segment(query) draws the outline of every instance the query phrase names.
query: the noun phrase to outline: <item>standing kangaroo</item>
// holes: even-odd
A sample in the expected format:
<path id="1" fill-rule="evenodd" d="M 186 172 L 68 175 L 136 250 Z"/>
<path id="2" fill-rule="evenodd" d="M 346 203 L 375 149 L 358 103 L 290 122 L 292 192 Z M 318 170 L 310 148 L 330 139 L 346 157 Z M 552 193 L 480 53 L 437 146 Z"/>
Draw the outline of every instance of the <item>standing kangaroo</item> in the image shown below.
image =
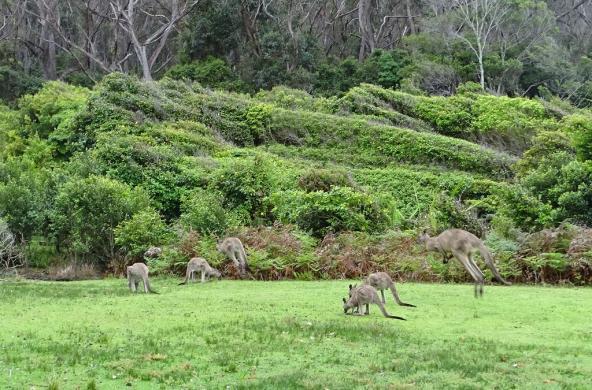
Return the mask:
<path id="1" fill-rule="evenodd" d="M 377 290 L 374 287 L 364 284 L 358 287 L 350 285 L 349 298 L 347 301 L 344 297 L 343 302 L 344 313 L 347 314 L 349 309 L 357 308 L 357 314 L 352 312 L 353 315 L 362 315 L 361 313 L 365 304 L 366 310 L 365 315 L 369 315 L 369 304 L 372 303 L 378 305 L 380 310 L 385 317 L 394 319 L 405 320 L 404 318 L 388 314 L 382 302 L 378 296 Z"/>
<path id="2" fill-rule="evenodd" d="M 243 275 L 244 277 L 245 271 L 249 269 L 247 262 L 246 254 L 243 245 L 239 239 L 235 237 L 229 237 L 221 241 L 218 241 L 216 247 L 218 251 L 224 254 L 230 259 L 232 260 L 235 266 L 239 271 L 242 277 Z"/>
<path id="3" fill-rule="evenodd" d="M 475 281 L 475 297 L 482 296 L 483 294 L 484 275 L 472 258 L 472 254 L 475 250 L 479 252 L 497 280 L 506 285 L 511 285 L 511 283 L 503 279 L 495 267 L 492 255 L 481 240 L 471 233 L 461 229 L 448 229 L 435 237 L 431 237 L 424 231 L 420 236 L 418 240 L 420 243 L 424 243 L 427 250 L 438 252 L 443 255 L 443 262 L 446 264 L 451 257 L 457 258 Z"/>
<path id="4" fill-rule="evenodd" d="M 377 272 L 371 274 L 365 279 L 364 279 L 363 283 L 371 286 L 380 291 L 382 299 L 382 303 L 385 303 L 384 289 L 390 289 L 396 303 L 401 306 L 416 307 L 415 305 L 402 302 L 399 297 L 395 287 L 395 285 L 390 276 L 385 272 Z"/>
<path id="5" fill-rule="evenodd" d="M 157 292 L 151 289 L 148 277 L 148 268 L 145 264 L 141 263 L 135 263 L 132 265 L 127 267 L 127 272 L 128 286 L 133 293 L 137 292 L 137 288 L 140 281 L 140 279 L 143 283 L 145 293 L 151 293 L 158 294 Z"/>
<path id="6" fill-rule="evenodd" d="M 219 271 L 211 267 L 206 260 L 200 257 L 196 257 L 189 260 L 187 265 L 186 274 L 185 280 L 181 283 L 178 284 L 181 285 L 188 283 L 189 279 L 195 281 L 195 272 L 201 272 L 201 283 L 205 283 L 206 278 L 213 277 L 219 278 L 222 275 Z"/>

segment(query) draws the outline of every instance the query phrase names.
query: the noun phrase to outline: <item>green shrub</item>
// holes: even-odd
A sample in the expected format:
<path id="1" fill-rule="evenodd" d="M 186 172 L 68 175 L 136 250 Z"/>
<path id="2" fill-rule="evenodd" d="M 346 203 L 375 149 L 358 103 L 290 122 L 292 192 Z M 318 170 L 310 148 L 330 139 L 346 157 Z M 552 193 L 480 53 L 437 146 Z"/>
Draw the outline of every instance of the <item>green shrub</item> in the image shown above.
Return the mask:
<path id="1" fill-rule="evenodd" d="M 161 246 L 167 243 L 170 238 L 170 232 L 159 214 L 154 209 L 147 209 L 136 213 L 129 219 L 123 221 L 114 229 L 115 243 L 127 254 L 138 259 L 150 246 Z"/>
<path id="2" fill-rule="evenodd" d="M 329 232 L 354 231 L 374 231 L 383 229 L 387 222 L 385 215 L 373 197 L 346 187 L 336 187 L 327 192 L 319 191 L 307 193 L 300 191 L 283 191 L 274 193 L 270 196 L 269 200 L 273 207 L 272 211 L 278 220 L 289 223 L 295 223 L 302 229 L 310 232 L 316 237 L 321 237 Z"/>
<path id="3" fill-rule="evenodd" d="M 121 135 L 117 133 L 104 133 L 99 135 L 96 146 L 93 150 L 93 155 L 98 163 L 102 173 L 132 186 L 142 186 L 145 190 L 156 203 L 157 208 L 168 218 L 173 218 L 179 215 L 180 198 L 185 189 L 195 186 L 195 178 L 180 169 L 181 157 L 176 149 L 164 143 L 157 143 L 155 139 L 147 135 Z"/>
<path id="4" fill-rule="evenodd" d="M 365 120 L 316 113 L 292 111 L 276 109 L 273 114 L 271 129 L 275 139 L 276 134 L 285 134 L 288 128 L 292 131 L 293 136 L 307 147 L 314 148 L 313 152 L 324 156 L 324 160 L 332 160 L 337 163 L 362 163 L 376 165 L 383 165 L 397 161 L 414 164 L 435 164 L 457 169 L 486 174 L 495 177 L 503 177 L 509 174 L 509 165 L 512 160 L 510 156 L 461 140 L 434 134 L 416 132 L 412 130 L 374 124 L 370 124 Z M 299 148 L 302 154 L 308 152 L 303 148 Z"/>
<path id="5" fill-rule="evenodd" d="M 240 91 L 246 89 L 243 83 L 224 60 L 212 57 L 208 57 L 204 60 L 185 64 L 178 64 L 168 69 L 165 76 L 176 80 L 189 80 L 198 82 L 205 86 L 219 89 Z"/>
<path id="6" fill-rule="evenodd" d="M 13 104 L 17 99 L 26 94 L 33 94 L 43 87 L 43 80 L 41 76 L 31 74 L 20 69 L 16 69 L 12 66 L 0 65 L 0 85 L 3 85 L 0 89 L 0 99 Z"/>
<path id="7" fill-rule="evenodd" d="M 254 97 L 253 99 L 287 109 L 295 109 L 318 112 L 333 113 L 337 110 L 336 97 L 327 98 L 321 97 L 314 97 L 305 91 L 282 86 L 276 86 L 269 90 L 260 90 Z"/>
<path id="8" fill-rule="evenodd" d="M 265 158 L 257 154 L 255 157 L 245 159 L 233 160 L 218 170 L 213 173 L 210 185 L 222 194 L 224 199 L 224 207 L 231 209 L 238 209 L 244 211 L 250 218 L 257 219 L 266 216 L 266 211 L 263 206 L 263 199 L 270 194 L 272 185 L 269 173 L 271 169 Z"/>
<path id="9" fill-rule="evenodd" d="M 272 106 L 268 104 L 258 103 L 250 106 L 247 110 L 245 120 L 246 124 L 250 131 L 254 139 L 256 145 L 263 143 L 270 140 L 269 128 L 271 120 Z"/>
<path id="10" fill-rule="evenodd" d="M 210 234 L 223 235 L 229 225 L 228 215 L 223 205 L 223 198 L 221 194 L 212 191 L 208 191 L 201 189 L 196 189 L 182 196 L 180 223 L 186 227 L 193 229 L 202 234 L 208 235 Z"/>
<path id="11" fill-rule="evenodd" d="M 347 171 L 338 169 L 311 169 L 301 175 L 298 181 L 298 186 L 303 190 L 307 192 L 323 191 L 327 192 L 336 187 L 350 187 L 355 188 L 356 186 L 352 178 Z"/>
<path id="12" fill-rule="evenodd" d="M 64 128 L 68 128 L 72 124 L 74 117 L 84 106 L 87 100 L 89 94 L 89 90 L 85 88 L 72 86 L 58 81 L 50 81 L 45 84 L 42 89 L 33 95 L 26 95 L 19 100 L 19 106 L 24 116 L 23 124 L 32 133 L 37 133 L 41 138 L 46 138 L 55 130 L 59 131 Z"/>
<path id="13" fill-rule="evenodd" d="M 18 160 L 6 165 L 0 164 L 0 215 L 8 224 L 11 230 L 19 240 L 29 240 L 33 235 L 47 233 L 48 217 L 55 195 L 56 181 L 60 179 L 50 170 L 27 167 L 26 162 L 20 164 Z"/>
<path id="14" fill-rule="evenodd" d="M 76 259 L 80 257 L 104 265 L 115 256 L 116 248 L 114 230 L 120 223 L 133 217 L 133 215 L 149 207 L 149 197 L 139 189 L 133 189 L 120 182 L 100 176 L 93 176 L 85 179 L 74 178 L 63 184 L 60 188 L 55 200 L 55 204 L 51 217 L 51 227 L 59 243 L 61 248 L 66 248 Z"/>
<path id="15" fill-rule="evenodd" d="M 588 114 L 573 114 L 563 118 L 561 124 L 567 133 L 571 135 L 573 138 L 578 157 L 583 160 L 592 160 L 592 115 Z"/>
<path id="16" fill-rule="evenodd" d="M 433 125 L 440 133 L 456 137 L 467 138 L 471 137 L 471 125 L 474 119 L 474 115 L 472 112 L 473 100 L 461 95 L 449 97 L 441 97 L 437 96 L 419 99 L 414 109 L 414 113 L 423 120 Z"/>
<path id="17" fill-rule="evenodd" d="M 532 141 L 532 146 L 524 152 L 521 159 L 515 164 L 515 169 L 520 176 L 524 176 L 530 171 L 538 168 L 545 159 L 549 158 L 553 154 L 562 152 L 573 156 L 575 152 L 570 139 L 565 133 L 558 131 L 541 131 Z"/>

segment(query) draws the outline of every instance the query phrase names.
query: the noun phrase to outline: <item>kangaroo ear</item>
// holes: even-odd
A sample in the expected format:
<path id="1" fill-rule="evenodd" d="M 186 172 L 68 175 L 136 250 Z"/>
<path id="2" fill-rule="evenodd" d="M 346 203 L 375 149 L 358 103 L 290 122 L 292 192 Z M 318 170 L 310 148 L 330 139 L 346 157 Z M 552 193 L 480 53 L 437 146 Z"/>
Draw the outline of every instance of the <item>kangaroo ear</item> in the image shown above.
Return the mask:
<path id="1" fill-rule="evenodd" d="M 343 302 L 343 303 L 347 303 L 346 299 L 344 298 L 342 298 Z"/>
<path id="2" fill-rule="evenodd" d="M 349 290 L 350 290 L 354 287 L 353 286 L 351 283 L 349 286 Z"/>

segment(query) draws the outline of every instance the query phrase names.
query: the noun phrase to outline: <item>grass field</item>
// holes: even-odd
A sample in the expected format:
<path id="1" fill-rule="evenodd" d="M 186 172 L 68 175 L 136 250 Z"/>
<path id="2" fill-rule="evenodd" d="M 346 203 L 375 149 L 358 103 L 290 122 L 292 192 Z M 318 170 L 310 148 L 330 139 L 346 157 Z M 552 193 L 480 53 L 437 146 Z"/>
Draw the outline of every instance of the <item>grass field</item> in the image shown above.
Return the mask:
<path id="1" fill-rule="evenodd" d="M 471 285 L 401 284 L 399 290 L 402 300 L 418 305 L 416 309 L 396 306 L 391 297 L 387 297 L 387 309 L 390 313 L 406 317 L 408 321 L 387 319 L 381 316 L 376 306 L 371 307 L 371 315 L 364 317 L 344 316 L 340 302 L 347 292 L 348 281 L 296 282 L 219 281 L 202 285 L 176 286 L 176 279 L 154 279 L 153 286 L 161 295 L 130 294 L 123 279 L 71 282 L 0 282 L 0 389 L 47 388 L 53 389 L 182 388 L 445 388 L 589 388 L 592 384 L 592 289 L 515 286 L 508 287 L 486 286 L 483 300 L 474 299 Z"/>

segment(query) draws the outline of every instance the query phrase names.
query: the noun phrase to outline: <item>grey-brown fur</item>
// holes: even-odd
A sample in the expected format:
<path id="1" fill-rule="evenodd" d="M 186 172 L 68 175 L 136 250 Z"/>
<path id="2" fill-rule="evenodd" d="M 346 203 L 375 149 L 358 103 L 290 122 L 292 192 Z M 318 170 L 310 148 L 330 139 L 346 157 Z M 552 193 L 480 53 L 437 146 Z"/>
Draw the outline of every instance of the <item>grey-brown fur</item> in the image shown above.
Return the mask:
<path id="1" fill-rule="evenodd" d="M 364 283 L 369 285 L 380 291 L 383 304 L 386 303 L 384 293 L 385 288 L 390 290 L 396 303 L 401 306 L 415 307 L 415 305 L 402 302 L 399 297 L 397 292 L 393 281 L 389 275 L 385 272 L 377 272 L 371 274 L 364 279 Z"/>
<path id="2" fill-rule="evenodd" d="M 144 257 L 149 258 L 158 258 L 162 253 L 162 249 L 159 247 L 150 247 L 149 249 L 145 251 L 144 256 Z"/>
<path id="3" fill-rule="evenodd" d="M 233 237 L 230 237 L 218 242 L 216 246 L 218 251 L 226 255 L 233 262 L 235 266 L 239 271 L 242 277 L 248 269 L 247 259 L 245 251 L 242 243 L 239 238 Z"/>
<path id="4" fill-rule="evenodd" d="M 128 286 L 133 293 L 137 292 L 137 288 L 140 281 L 144 282 L 143 283 L 145 293 L 157 293 L 156 291 L 152 290 L 149 282 L 148 275 L 149 271 L 147 266 L 142 263 L 135 263 L 132 265 L 127 267 L 127 272 Z"/>
<path id="5" fill-rule="evenodd" d="M 343 298 L 343 304 L 344 311 L 347 315 L 349 309 L 357 308 L 357 313 L 352 311 L 352 315 L 361 315 L 364 305 L 366 308 L 365 316 L 369 314 L 369 304 L 372 303 L 378 305 L 380 310 L 385 317 L 390 318 L 404 320 L 404 318 L 388 314 L 382 302 L 378 296 L 377 290 L 373 287 L 367 284 L 364 284 L 359 286 L 349 286 L 349 299 Z"/>
<path id="6" fill-rule="evenodd" d="M 217 269 L 212 268 L 206 260 L 200 257 L 196 257 L 189 260 L 187 265 L 186 272 L 186 276 L 184 281 L 180 285 L 188 283 L 189 280 L 195 281 L 195 273 L 200 271 L 201 275 L 201 284 L 211 277 L 220 278 L 221 274 Z"/>
<path id="7" fill-rule="evenodd" d="M 512 284 L 502 278 L 498 271 L 495 267 L 492 255 L 481 240 L 471 233 L 461 229 L 448 229 L 435 237 L 431 237 L 424 231 L 419 238 L 419 242 L 425 244 L 427 250 L 441 253 L 445 264 L 452 256 L 457 258 L 475 281 L 475 296 L 483 296 L 484 275 L 472 258 L 473 252 L 478 251 L 479 252 L 497 280 L 506 285 Z"/>

